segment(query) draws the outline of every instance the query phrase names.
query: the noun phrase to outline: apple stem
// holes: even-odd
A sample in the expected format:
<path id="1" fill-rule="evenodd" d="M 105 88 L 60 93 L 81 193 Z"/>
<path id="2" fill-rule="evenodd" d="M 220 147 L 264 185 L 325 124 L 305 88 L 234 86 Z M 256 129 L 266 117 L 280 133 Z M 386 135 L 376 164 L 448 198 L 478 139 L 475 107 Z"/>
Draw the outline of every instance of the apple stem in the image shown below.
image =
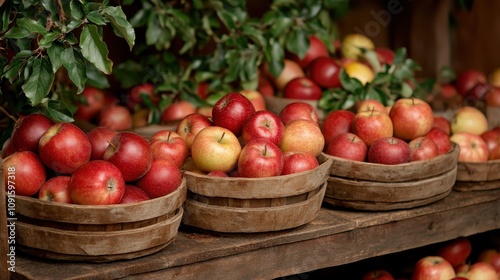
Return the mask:
<path id="1" fill-rule="evenodd" d="M 264 146 L 264 151 L 263 155 L 266 156 L 267 152 L 267 145 Z"/>
<path id="2" fill-rule="evenodd" d="M 225 132 L 223 132 L 221 138 L 220 137 L 219 142 L 220 144 L 225 135 Z"/>
<path id="3" fill-rule="evenodd" d="M 167 141 L 170 141 L 171 133 L 171 131 L 168 132 Z"/>
<path id="4" fill-rule="evenodd" d="M 115 150 L 116 148 L 116 146 L 115 145 L 110 142 L 112 141 L 107 141 L 110 146 L 112 146 Z"/>
<path id="5" fill-rule="evenodd" d="M 4 107 L 5 106 L 0 106 L 0 109 L 4 114 L 15 122 L 17 122 L 17 119 L 7 111 Z"/>
<path id="6" fill-rule="evenodd" d="M 371 109 L 371 115 L 373 116 L 375 109 L 374 105 Z"/>

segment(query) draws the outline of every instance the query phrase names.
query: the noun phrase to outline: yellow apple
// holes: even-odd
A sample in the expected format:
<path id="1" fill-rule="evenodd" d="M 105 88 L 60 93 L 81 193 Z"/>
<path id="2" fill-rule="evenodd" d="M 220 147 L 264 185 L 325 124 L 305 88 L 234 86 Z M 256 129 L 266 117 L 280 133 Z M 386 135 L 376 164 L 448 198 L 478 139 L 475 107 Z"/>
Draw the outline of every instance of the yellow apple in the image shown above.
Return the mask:
<path id="1" fill-rule="evenodd" d="M 465 106 L 456 111 L 453 117 L 451 124 L 451 130 L 452 134 L 463 132 L 479 135 L 488 130 L 488 122 L 486 116 L 478 109 L 474 107 L 470 106 Z"/>
<path id="2" fill-rule="evenodd" d="M 362 49 L 370 50 L 374 50 L 375 46 L 371 39 L 361 34 L 356 33 L 352 33 L 345 36 L 342 41 L 341 49 L 343 57 L 354 59 L 356 59 L 360 57 L 362 53 Z"/>

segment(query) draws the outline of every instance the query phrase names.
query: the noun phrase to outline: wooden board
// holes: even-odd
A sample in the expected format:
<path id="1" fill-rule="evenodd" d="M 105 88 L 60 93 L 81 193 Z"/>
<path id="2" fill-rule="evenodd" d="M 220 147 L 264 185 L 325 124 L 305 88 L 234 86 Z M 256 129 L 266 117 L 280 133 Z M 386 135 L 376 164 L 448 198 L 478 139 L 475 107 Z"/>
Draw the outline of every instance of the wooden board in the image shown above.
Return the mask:
<path id="1" fill-rule="evenodd" d="M 500 180 L 500 159 L 498 160 L 492 160 L 485 162 L 480 163 L 468 162 L 459 162 L 458 165 L 457 181 L 475 182 L 479 182 Z"/>
<path id="2" fill-rule="evenodd" d="M 169 246 L 169 250 L 163 250 L 155 254 L 134 260 L 97 264 L 46 261 L 22 255 L 18 258 L 17 273 L 13 275 L 13 279 L 52 279 L 56 274 L 62 279 L 106 279 L 127 277 L 133 279 L 269 279 L 357 261 L 374 256 L 386 254 L 439 242 L 461 236 L 465 236 L 500 228 L 500 190 L 479 192 L 453 192 L 445 198 L 433 204 L 408 210 L 381 212 L 346 211 L 327 206 L 321 209 L 316 219 L 305 225 L 296 229 L 270 233 L 240 234 L 198 232 L 182 226 L 175 242 Z"/>

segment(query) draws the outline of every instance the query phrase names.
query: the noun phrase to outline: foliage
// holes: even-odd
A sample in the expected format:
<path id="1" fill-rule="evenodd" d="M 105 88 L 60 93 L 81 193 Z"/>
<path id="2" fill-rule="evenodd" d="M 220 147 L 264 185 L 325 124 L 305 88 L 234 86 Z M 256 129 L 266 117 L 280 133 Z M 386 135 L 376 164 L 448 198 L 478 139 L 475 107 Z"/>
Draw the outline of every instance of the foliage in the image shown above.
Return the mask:
<path id="1" fill-rule="evenodd" d="M 108 58 L 109 50 L 103 38 L 103 28 L 110 26 L 116 35 L 124 39 L 131 50 L 135 43 L 135 31 L 120 6 L 112 6 L 107 0 L 100 2 L 81 0 L 60 0 L 56 1 L 46 0 L 13 0 L 4 2 L 0 7 L 0 41 L 2 53 L 0 57 L 2 92 L 1 105 L 9 109 L 12 114 L 26 113 L 40 111 L 59 121 L 72 121 L 73 103 L 75 96 L 81 92 L 88 83 L 102 88 L 110 85 L 104 75 L 112 74 L 113 62 Z"/>

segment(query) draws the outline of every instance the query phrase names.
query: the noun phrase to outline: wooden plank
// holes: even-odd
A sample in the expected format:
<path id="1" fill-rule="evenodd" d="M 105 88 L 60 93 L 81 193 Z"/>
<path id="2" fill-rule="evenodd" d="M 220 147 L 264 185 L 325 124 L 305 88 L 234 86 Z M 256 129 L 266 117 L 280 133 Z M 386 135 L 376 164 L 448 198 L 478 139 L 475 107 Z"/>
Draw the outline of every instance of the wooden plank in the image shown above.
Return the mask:
<path id="1" fill-rule="evenodd" d="M 110 279 L 151 272 L 147 277 L 155 277 L 154 271 L 163 271 L 162 279 L 191 275 L 188 268 L 194 269 L 200 273 L 202 279 L 213 279 L 216 273 L 227 271 L 222 266 L 228 264 L 234 265 L 231 269 L 244 273 L 246 278 L 278 277 L 351 262 L 371 257 L 421 246 L 450 239 L 460 235 L 470 235 L 500 227 L 500 202 L 500 190 L 469 193 L 452 192 L 448 197 L 431 205 L 400 211 L 375 212 L 349 211 L 322 207 L 317 218 L 303 227 L 274 233 L 244 234 L 223 234 L 195 231 L 182 226 L 174 244 L 153 255 L 129 261 L 95 264 L 45 261 L 26 256 L 19 256 L 17 263 L 17 272 L 12 279 L 53 279 L 53 275 L 57 275 L 62 279 Z M 313 250 L 319 250 L 320 254 L 312 255 Z M 233 271 L 226 277 L 235 276 Z"/>
<path id="2" fill-rule="evenodd" d="M 491 230 L 500 227 L 500 205 L 497 200 L 477 205 L 428 215 L 393 223 L 368 227 L 310 240 L 283 245 L 212 260 L 150 273 L 141 275 L 133 275 L 123 279 L 261 279 L 270 279 L 293 274 L 298 274 L 322 268 L 345 264 L 376 256 L 397 252 L 448 240 L 461 236 L 467 236 Z M 473 225 L 464 228 L 464 224 Z"/>

